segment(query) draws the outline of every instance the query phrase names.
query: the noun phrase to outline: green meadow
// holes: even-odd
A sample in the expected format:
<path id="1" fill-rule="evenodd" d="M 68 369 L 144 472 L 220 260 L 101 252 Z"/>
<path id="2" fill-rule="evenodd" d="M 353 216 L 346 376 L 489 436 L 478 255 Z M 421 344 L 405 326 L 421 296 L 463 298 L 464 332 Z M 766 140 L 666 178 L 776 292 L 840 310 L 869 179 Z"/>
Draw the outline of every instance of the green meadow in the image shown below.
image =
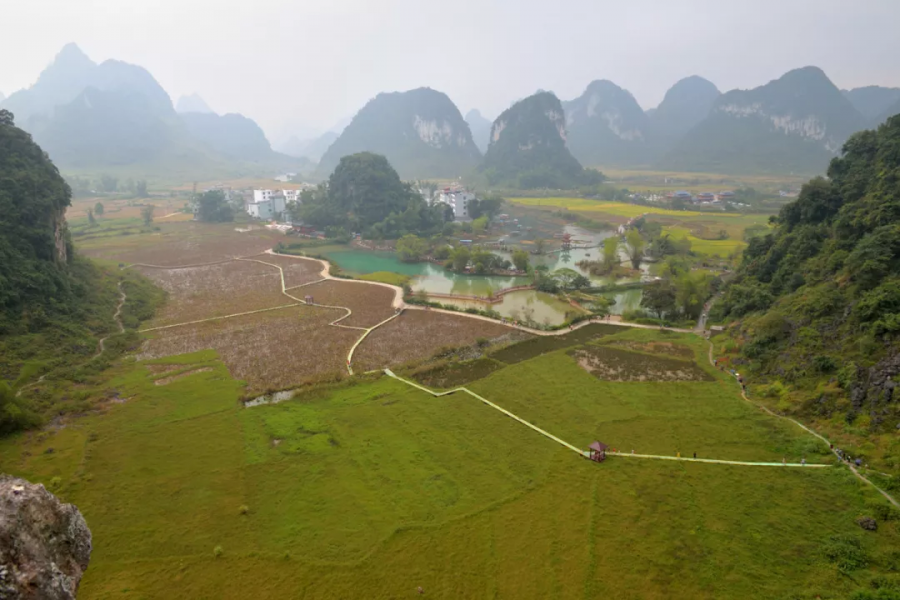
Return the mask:
<path id="1" fill-rule="evenodd" d="M 301 391 L 283 403 L 245 408 L 238 402 L 242 390 L 212 350 L 155 361 L 127 361 L 115 367 L 107 387 L 116 393 L 103 412 L 70 420 L 64 426 L 0 441 L 0 470 L 41 482 L 82 511 L 94 535 L 94 554 L 80 588 L 80 598 L 395 598 L 410 597 L 455 598 L 841 598 L 897 582 L 900 541 L 896 521 L 881 521 L 877 532 L 862 531 L 854 520 L 880 506 L 878 497 L 841 467 L 814 469 L 718 465 L 610 457 L 604 464 L 592 463 L 463 393 L 437 398 L 389 378 L 373 376 Z M 498 353 L 467 374 L 484 377 L 468 384 L 471 389 L 580 448 L 597 438 L 623 451 L 757 461 L 806 458 L 811 462 L 828 462 L 826 450 L 801 431 L 764 415 L 739 397 L 735 382 L 706 363 L 706 344 L 694 336 L 606 328 L 523 353 Z M 700 382 L 605 381 L 578 366 L 572 351 L 609 343 L 645 362 L 656 355 L 692 364 L 708 375 Z"/>

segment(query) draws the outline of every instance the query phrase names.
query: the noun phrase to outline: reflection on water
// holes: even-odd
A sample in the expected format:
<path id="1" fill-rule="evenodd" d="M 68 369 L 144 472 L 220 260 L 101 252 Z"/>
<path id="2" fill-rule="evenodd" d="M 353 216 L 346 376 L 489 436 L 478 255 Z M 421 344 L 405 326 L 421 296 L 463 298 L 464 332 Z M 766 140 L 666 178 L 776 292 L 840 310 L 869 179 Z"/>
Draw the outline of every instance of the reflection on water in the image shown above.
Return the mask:
<path id="1" fill-rule="evenodd" d="M 576 309 L 552 295 L 532 290 L 525 290 L 505 294 L 500 303 L 490 304 L 474 301 L 439 298 L 433 299 L 439 302 L 456 306 L 464 309 L 472 307 L 482 310 L 489 309 L 496 311 L 503 316 L 514 320 L 531 321 L 547 325 L 557 325 L 565 322 L 567 311 L 574 312 Z"/>
<path id="2" fill-rule="evenodd" d="M 353 249 L 343 246 L 327 246 L 318 250 L 349 275 L 360 275 L 383 271 L 398 273 L 413 277 L 411 285 L 414 290 L 435 293 L 476 296 L 486 296 L 492 292 L 530 283 L 530 279 L 523 277 L 484 276 L 457 274 L 431 263 L 402 263 L 394 253 Z M 563 323 L 565 312 L 572 308 L 552 295 L 529 291 L 505 295 L 502 303 L 491 307 L 505 316 L 512 317 L 513 311 L 534 310 L 534 320 L 540 323 L 549 318 L 551 324 Z M 618 279 L 592 276 L 575 265 L 582 260 L 601 260 L 602 247 L 587 248 L 574 248 L 569 251 L 531 257 L 534 265 L 546 265 L 550 272 L 562 268 L 571 268 L 589 277 L 595 286 L 649 279 L 649 264 L 642 264 L 640 277 Z M 612 314 L 620 314 L 625 310 L 640 308 L 641 290 L 630 290 L 604 295 L 617 301 L 611 308 Z M 615 233 L 610 231 L 593 232 L 571 225 L 564 229 L 571 234 L 575 245 L 589 244 L 593 247 Z M 463 305 L 466 301 L 453 301 L 454 304 L 484 308 L 488 305 L 478 303 Z M 511 259 L 511 253 L 497 252 L 507 259 Z M 620 254 L 623 260 L 627 258 L 622 250 Z M 450 302 L 441 298 L 442 303 Z"/>

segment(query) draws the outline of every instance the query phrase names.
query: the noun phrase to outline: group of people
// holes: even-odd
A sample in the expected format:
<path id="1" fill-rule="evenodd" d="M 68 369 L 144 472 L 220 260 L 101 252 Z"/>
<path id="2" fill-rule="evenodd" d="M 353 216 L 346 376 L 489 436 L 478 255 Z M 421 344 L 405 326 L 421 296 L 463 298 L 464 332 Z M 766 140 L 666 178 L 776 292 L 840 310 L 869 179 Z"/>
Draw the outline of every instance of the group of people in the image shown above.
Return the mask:
<path id="1" fill-rule="evenodd" d="M 835 448 L 833 444 L 831 444 L 830 447 L 833 452 L 839 457 L 839 459 L 849 464 L 853 464 L 857 467 L 863 466 L 862 458 L 858 457 L 855 459 L 851 456 L 848 455 L 839 448 Z M 865 467 L 868 468 L 868 464 L 866 462 Z"/>

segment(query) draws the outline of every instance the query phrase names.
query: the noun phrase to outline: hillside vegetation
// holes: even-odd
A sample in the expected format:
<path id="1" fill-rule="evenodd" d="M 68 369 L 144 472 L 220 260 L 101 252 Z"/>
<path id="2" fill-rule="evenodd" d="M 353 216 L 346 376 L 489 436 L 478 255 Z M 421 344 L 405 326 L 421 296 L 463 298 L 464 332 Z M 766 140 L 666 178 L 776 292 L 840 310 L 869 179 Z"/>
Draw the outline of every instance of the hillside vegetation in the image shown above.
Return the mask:
<path id="1" fill-rule="evenodd" d="M 71 202 L 70 189 L 46 155 L 27 133 L 16 127 L 9 111 L 0 110 L 0 435 L 39 423 L 42 416 L 49 417 L 65 409 L 80 410 L 88 394 L 84 385 L 113 358 L 138 341 L 133 331 L 140 319 L 147 318 L 161 298 L 147 282 L 133 273 L 120 274 L 74 255 L 64 215 Z M 118 328 L 113 318 L 120 297 L 119 289 L 131 295 L 131 302 L 123 307 L 122 319 L 127 331 L 109 342 L 104 352 L 98 352 L 98 338 L 115 333 Z M 48 381 L 39 388 L 29 388 L 42 374 Z M 52 380 L 57 377 L 69 383 L 55 388 Z M 79 384 L 83 390 L 77 394 L 71 393 L 71 384 Z"/>
<path id="2" fill-rule="evenodd" d="M 719 318 L 741 319 L 733 328 L 742 356 L 753 381 L 771 384 L 759 390 L 777 401 L 780 408 L 830 422 L 845 432 L 873 436 L 896 431 L 900 418 L 894 381 L 900 372 L 898 337 L 900 330 L 900 115 L 875 130 L 854 134 L 843 147 L 843 156 L 832 161 L 826 178 L 816 178 L 805 184 L 797 200 L 783 207 L 770 234 L 751 239 L 736 277 L 717 309 Z M 894 439 L 885 450 L 885 465 L 900 468 L 900 447 Z"/>

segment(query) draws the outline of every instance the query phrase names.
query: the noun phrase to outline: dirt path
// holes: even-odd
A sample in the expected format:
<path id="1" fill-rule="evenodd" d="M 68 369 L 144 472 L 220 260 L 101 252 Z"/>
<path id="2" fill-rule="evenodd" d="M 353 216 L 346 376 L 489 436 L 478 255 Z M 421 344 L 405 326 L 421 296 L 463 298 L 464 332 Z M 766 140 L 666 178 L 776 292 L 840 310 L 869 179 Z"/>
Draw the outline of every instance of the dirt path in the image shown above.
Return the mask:
<path id="1" fill-rule="evenodd" d="M 589 451 L 583 450 L 540 428 L 481 396 L 464 387 L 459 387 L 445 392 L 436 392 L 416 383 L 400 377 L 395 374 L 389 369 L 382 371 L 390 377 L 435 397 L 441 397 L 459 392 L 468 394 L 494 409 L 512 418 L 540 434 L 586 458 L 590 457 Z M 642 459 L 664 460 L 716 464 L 722 464 L 746 466 L 786 467 L 799 468 L 830 468 L 830 464 L 819 464 L 764 462 L 735 461 L 714 459 L 703 459 L 675 456 L 635 454 L 629 454 L 617 452 L 608 452 L 608 456 L 623 457 Z"/>
<path id="2" fill-rule="evenodd" d="M 848 467 L 853 474 L 862 481 L 871 486 L 886 498 L 893 505 L 900 508 L 900 504 L 897 500 L 858 471 L 858 469 L 851 463 L 842 459 L 835 449 L 833 445 L 827 438 L 796 420 L 776 413 L 765 406 L 752 401 L 747 395 L 742 386 L 740 394 L 742 399 L 771 416 L 789 421 L 820 440 L 829 447 L 831 451 L 838 459 L 843 464 Z M 714 349 L 712 342 L 709 342 L 709 351 L 708 358 L 711 365 L 715 366 L 715 360 L 713 355 Z M 740 384 L 737 380 L 737 375 L 733 375 L 736 382 Z"/>
<path id="3" fill-rule="evenodd" d="M 125 331 L 121 318 L 121 314 L 122 308 L 127 298 L 126 292 L 122 289 L 122 283 L 118 282 L 117 288 L 120 294 L 120 299 L 116 308 L 113 318 L 117 325 L 119 330 L 118 333 L 121 334 Z M 98 350 L 96 354 L 92 356 L 91 360 L 100 356 L 105 350 L 105 342 L 110 336 L 105 336 L 98 341 Z"/>
<path id="4" fill-rule="evenodd" d="M 120 296 L 113 318 L 118 328 L 118 334 L 122 334 L 125 330 L 121 318 L 121 311 L 127 299 L 127 295 L 123 289 L 120 281 L 117 286 Z M 90 358 L 84 364 L 99 357 L 105 350 L 105 343 L 111 336 L 116 334 L 112 334 L 103 337 L 98 340 L 98 351 Z M 41 376 L 35 381 L 20 388 L 16 393 L 16 397 L 20 397 L 23 392 L 42 383 L 50 373 Z"/>

